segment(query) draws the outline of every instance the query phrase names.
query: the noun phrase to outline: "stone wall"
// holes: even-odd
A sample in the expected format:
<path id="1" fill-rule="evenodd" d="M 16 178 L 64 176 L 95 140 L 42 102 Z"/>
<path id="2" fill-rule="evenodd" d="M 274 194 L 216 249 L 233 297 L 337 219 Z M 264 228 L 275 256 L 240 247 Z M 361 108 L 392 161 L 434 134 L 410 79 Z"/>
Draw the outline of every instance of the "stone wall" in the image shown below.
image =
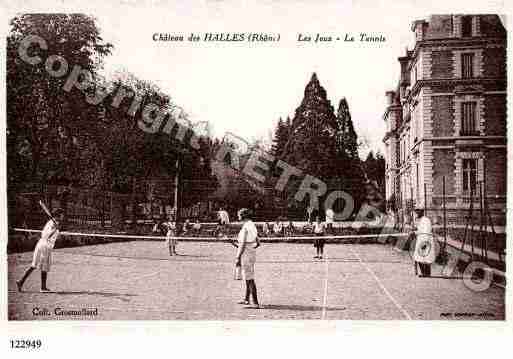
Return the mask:
<path id="1" fill-rule="evenodd" d="M 485 172 L 486 190 L 488 196 L 495 195 L 499 195 L 506 196 L 506 185 L 507 181 L 506 170 L 507 166 L 506 149 L 496 148 L 498 149 L 488 149 L 486 153 Z"/>
<path id="2" fill-rule="evenodd" d="M 494 94 L 492 95 L 486 95 L 484 101 L 485 133 L 488 136 L 506 136 L 506 94 Z"/>
<path id="3" fill-rule="evenodd" d="M 445 175 L 446 189 L 446 195 L 455 195 L 455 154 L 453 150 L 441 149 L 433 149 L 433 187 L 434 195 L 439 196 L 443 195 L 443 178 Z"/>
<path id="4" fill-rule="evenodd" d="M 436 137 L 449 137 L 454 135 L 454 124 L 453 101 L 453 96 L 433 96 L 432 99 L 433 123 L 433 135 Z"/>

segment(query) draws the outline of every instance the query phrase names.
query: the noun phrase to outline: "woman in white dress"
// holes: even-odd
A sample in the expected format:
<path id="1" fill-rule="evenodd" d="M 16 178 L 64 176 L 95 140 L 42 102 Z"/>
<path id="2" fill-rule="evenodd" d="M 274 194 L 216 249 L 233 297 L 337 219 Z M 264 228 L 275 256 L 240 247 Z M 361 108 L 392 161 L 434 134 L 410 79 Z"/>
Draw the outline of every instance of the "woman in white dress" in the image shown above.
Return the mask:
<path id="1" fill-rule="evenodd" d="M 313 259 L 322 259 L 324 250 L 325 240 L 324 235 L 325 229 L 324 225 L 320 220 L 319 216 L 316 217 L 316 221 L 314 224 L 314 233 L 317 238 L 314 239 L 314 246 L 316 249 L 316 251 L 317 255 L 313 257 L 315 258 Z"/>
<path id="2" fill-rule="evenodd" d="M 177 255 L 176 249 L 177 243 L 177 228 L 173 213 L 168 216 L 168 221 L 165 222 L 161 225 L 165 228 L 166 234 L 169 250 L 169 255 L 172 256 Z"/>
<path id="3" fill-rule="evenodd" d="M 435 241 L 433 237 L 431 220 L 427 217 L 426 217 L 422 209 L 415 210 L 417 218 L 416 223 L 416 237 L 414 257 L 415 264 L 415 268 L 419 267 L 421 276 L 428 277 L 431 275 L 431 265 L 435 262 L 437 249 Z"/>
<path id="4" fill-rule="evenodd" d="M 242 266 L 242 276 L 246 283 L 246 292 L 245 299 L 239 302 L 239 304 L 245 304 L 249 308 L 257 309 L 260 308 L 257 295 L 257 289 L 255 283 L 255 275 L 256 249 L 259 247 L 260 243 L 256 226 L 250 218 L 251 214 L 250 210 L 244 208 L 238 211 L 239 220 L 243 222 L 243 225 L 238 235 L 238 247 L 236 261 L 236 266 Z M 253 300 L 253 305 L 250 306 L 250 295 Z"/>
<path id="5" fill-rule="evenodd" d="M 47 286 L 47 275 L 50 270 L 52 261 L 52 252 L 56 242 L 60 234 L 60 226 L 64 219 L 64 210 L 58 207 L 52 214 L 53 217 L 47 222 L 42 231 L 41 236 L 37 244 L 33 254 L 33 260 L 31 265 L 25 272 L 22 278 L 16 282 L 17 288 L 20 293 L 24 284 L 27 279 L 36 268 L 41 269 L 41 292 L 45 293 L 50 292 Z"/>

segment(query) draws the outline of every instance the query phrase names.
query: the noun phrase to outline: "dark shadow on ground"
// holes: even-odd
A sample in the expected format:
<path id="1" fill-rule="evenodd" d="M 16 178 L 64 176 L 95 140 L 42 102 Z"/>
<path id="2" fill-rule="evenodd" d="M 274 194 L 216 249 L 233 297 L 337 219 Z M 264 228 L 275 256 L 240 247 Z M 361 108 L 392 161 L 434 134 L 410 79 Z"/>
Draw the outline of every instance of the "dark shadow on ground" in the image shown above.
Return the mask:
<path id="1" fill-rule="evenodd" d="M 136 296 L 136 294 L 113 293 L 106 292 L 90 291 L 89 291 L 54 291 L 50 293 L 65 295 L 99 295 L 108 297 L 117 296 Z"/>
<path id="2" fill-rule="evenodd" d="M 201 255 L 187 254 L 183 254 L 180 253 L 173 255 L 179 257 L 187 257 L 202 258 L 206 258 L 210 257 L 206 255 Z M 173 256 L 170 256 L 171 259 Z"/>
<path id="3" fill-rule="evenodd" d="M 34 290 L 30 291 L 24 290 L 21 293 L 16 290 L 9 290 L 9 293 L 32 294 L 50 295 L 54 294 L 61 295 L 77 295 L 100 296 L 108 298 L 114 298 L 119 299 L 123 301 L 129 301 L 129 298 L 137 296 L 136 294 L 124 293 L 111 293 L 107 292 L 87 291 L 53 291 L 42 293 L 38 290 Z"/>
<path id="4" fill-rule="evenodd" d="M 306 305 L 284 305 L 272 304 L 269 304 L 265 305 L 260 305 L 261 309 L 272 310 L 280 310 L 301 311 L 321 311 L 324 309 L 322 306 Z M 345 307 L 326 307 L 325 310 L 328 311 L 342 311 L 348 309 Z"/>
<path id="5" fill-rule="evenodd" d="M 124 293 L 112 293 L 108 292 L 88 291 L 54 291 L 49 293 L 50 294 L 65 295 L 80 295 L 95 296 L 99 296 L 109 298 L 114 298 L 119 299 L 126 302 L 130 301 L 129 297 L 133 297 L 137 296 L 136 294 Z"/>

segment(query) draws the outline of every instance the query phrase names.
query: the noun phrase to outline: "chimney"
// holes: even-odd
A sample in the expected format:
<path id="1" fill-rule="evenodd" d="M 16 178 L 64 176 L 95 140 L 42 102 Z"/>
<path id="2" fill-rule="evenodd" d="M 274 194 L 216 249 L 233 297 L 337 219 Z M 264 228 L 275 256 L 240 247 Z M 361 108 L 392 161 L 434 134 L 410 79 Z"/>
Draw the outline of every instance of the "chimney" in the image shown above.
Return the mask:
<path id="1" fill-rule="evenodd" d="M 387 91 L 385 94 L 387 98 L 387 106 L 391 106 L 392 105 L 394 101 L 395 93 L 394 91 Z"/>
<path id="2" fill-rule="evenodd" d="M 424 20 L 416 20 L 418 21 L 414 21 L 412 24 L 411 30 L 415 33 L 415 37 L 416 41 L 423 41 L 424 39 L 424 33 L 425 27 L 427 24 L 428 23 Z"/>

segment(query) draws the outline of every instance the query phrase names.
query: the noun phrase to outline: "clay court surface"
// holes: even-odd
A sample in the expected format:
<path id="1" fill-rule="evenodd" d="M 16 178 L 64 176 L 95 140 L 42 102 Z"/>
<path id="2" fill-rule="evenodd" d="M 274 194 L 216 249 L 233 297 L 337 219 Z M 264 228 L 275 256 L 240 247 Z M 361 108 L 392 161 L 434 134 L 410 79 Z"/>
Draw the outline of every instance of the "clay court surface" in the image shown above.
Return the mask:
<path id="1" fill-rule="evenodd" d="M 414 276 L 412 260 L 407 252 L 399 252 L 390 246 L 379 244 L 330 244 L 325 247 L 326 260 L 315 260 L 313 245 L 288 243 L 265 243 L 259 248 L 256 269 L 256 281 L 262 309 L 247 309 L 235 303 L 243 298 L 243 282 L 232 280 L 236 248 L 226 243 L 198 242 L 178 243 L 179 256 L 169 258 L 166 243 L 155 241 L 134 241 L 128 242 L 58 249 L 54 251 L 52 270 L 49 275 L 49 286 L 54 293 L 39 293 L 40 277 L 39 271 L 35 271 L 25 284 L 24 293 L 17 293 L 15 284 L 31 261 L 32 252 L 9 255 L 8 260 L 9 307 L 8 314 L 10 320 L 160 320 L 263 320 L 268 319 L 385 320 L 504 319 L 504 289 L 494 286 L 482 292 L 474 292 L 457 279 L 419 278 Z M 53 313 L 55 308 L 74 310 L 98 308 L 98 316 L 58 316 Z M 47 308 L 51 316 L 33 315 L 34 309 Z M 435 267 L 432 274 L 437 274 L 440 269 Z"/>

